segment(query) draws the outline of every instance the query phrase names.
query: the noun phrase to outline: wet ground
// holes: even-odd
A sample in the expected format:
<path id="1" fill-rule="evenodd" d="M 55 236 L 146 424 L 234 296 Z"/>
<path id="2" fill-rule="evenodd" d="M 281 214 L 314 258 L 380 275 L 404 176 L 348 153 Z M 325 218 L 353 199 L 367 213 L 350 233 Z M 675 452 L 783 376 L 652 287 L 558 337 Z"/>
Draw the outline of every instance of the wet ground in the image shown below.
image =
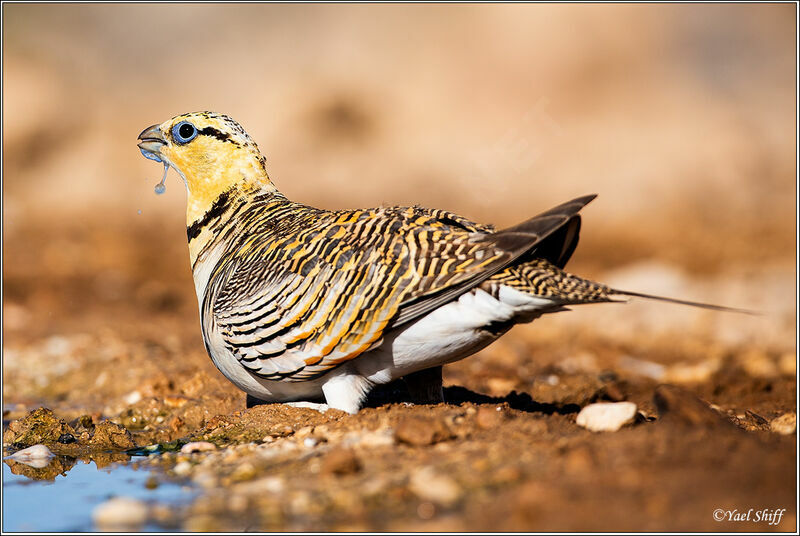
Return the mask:
<path id="1" fill-rule="evenodd" d="M 92 510 L 112 497 L 129 497 L 145 505 L 142 516 L 122 527 L 198 530 L 731 530 L 792 530 L 795 525 L 796 375 L 793 299 L 782 289 L 793 286 L 791 266 L 709 275 L 681 271 L 656 261 L 635 263 L 595 276 L 616 285 L 760 309 L 760 316 L 726 314 L 656 303 L 580 307 L 519 327 L 480 354 L 445 368 L 446 405 L 411 405 L 402 383 L 376 391 L 359 415 L 269 404 L 245 410 L 245 397 L 214 369 L 201 344 L 191 283 L 175 254 L 135 262 L 114 278 L 93 266 L 62 264 L 63 273 L 9 270 L 4 278 L 8 296 L 4 306 L 4 456 L 32 444 L 46 444 L 56 456 L 38 468 L 6 458 L 4 472 L 5 508 L 18 503 L 4 529 L 89 529 Z M 635 402 L 638 416 L 617 432 L 591 432 L 575 424 L 579 410 L 593 402 Z M 61 496 L 64 515 L 42 520 L 32 504 Z M 733 520 L 733 514 L 750 511 L 771 513 L 787 509 L 777 523 Z M 180 452 L 189 442 L 210 442 L 214 450 Z M 24 258 L 24 239 L 5 244 Z M 732 519 L 718 522 L 713 513 L 720 508 Z M 34 481 L 54 483 L 38 488 Z"/>

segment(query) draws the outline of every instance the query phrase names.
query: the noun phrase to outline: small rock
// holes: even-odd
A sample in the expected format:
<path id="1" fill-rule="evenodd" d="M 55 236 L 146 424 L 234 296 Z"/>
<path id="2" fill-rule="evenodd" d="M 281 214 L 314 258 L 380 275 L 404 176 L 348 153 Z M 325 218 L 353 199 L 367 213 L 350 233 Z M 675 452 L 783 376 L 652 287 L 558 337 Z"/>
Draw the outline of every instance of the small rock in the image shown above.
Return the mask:
<path id="1" fill-rule="evenodd" d="M 492 429 L 501 424 L 506 419 L 506 415 L 501 407 L 482 407 L 478 409 L 476 417 L 476 423 L 480 428 L 487 429 Z"/>
<path id="2" fill-rule="evenodd" d="M 74 434 L 74 430 L 62 419 L 57 418 L 49 408 L 37 408 L 24 417 L 11 422 L 3 434 L 3 442 L 8 443 L 18 443 L 22 445 L 34 445 L 44 443 L 52 444 L 57 442 L 60 437 L 65 434 Z"/>
<path id="3" fill-rule="evenodd" d="M 58 439 L 58 443 L 64 444 L 68 444 L 75 443 L 76 439 L 73 435 L 69 433 L 66 433 L 61 435 Z"/>
<path id="4" fill-rule="evenodd" d="M 192 481 L 196 484 L 203 488 L 208 489 L 216 488 L 218 485 L 218 477 L 211 471 L 205 470 L 196 472 L 192 477 Z"/>
<path id="5" fill-rule="evenodd" d="M 9 457 L 23 463 L 35 460 L 41 460 L 48 459 L 54 456 L 48 447 L 42 444 L 38 444 L 18 451 Z"/>
<path id="6" fill-rule="evenodd" d="M 140 401 L 141 401 L 142 397 L 141 393 L 138 391 L 133 391 L 125 396 L 124 395 L 123 400 L 126 404 L 131 405 L 135 404 Z"/>
<path id="7" fill-rule="evenodd" d="M 418 446 L 431 445 L 451 438 L 452 434 L 445 424 L 442 420 L 424 417 L 405 417 L 400 420 L 395 430 L 395 438 L 400 442 Z"/>
<path id="8" fill-rule="evenodd" d="M 110 421 L 105 421 L 95 425 L 94 433 L 90 440 L 91 446 L 99 446 L 122 450 L 124 450 L 136 447 L 129 431 L 125 428 L 117 424 Z"/>
<path id="9" fill-rule="evenodd" d="M 314 431 L 314 427 L 312 426 L 306 426 L 297 430 L 294 435 L 298 438 L 304 438 L 310 436 Z"/>
<path id="10" fill-rule="evenodd" d="M 190 474 L 192 470 L 192 464 L 187 461 L 182 461 L 175 465 L 173 470 L 176 475 L 181 477 L 186 476 Z"/>
<path id="11" fill-rule="evenodd" d="M 145 522 L 147 518 L 147 508 L 145 504 L 138 500 L 125 497 L 117 497 L 97 506 L 92 513 L 92 518 L 96 526 L 101 529 L 132 529 L 137 528 Z"/>
<path id="12" fill-rule="evenodd" d="M 684 424 L 712 426 L 723 425 L 730 425 L 730 422 L 693 393 L 685 389 L 671 385 L 663 384 L 656 388 L 653 399 L 661 420 L 677 422 Z"/>
<path id="13" fill-rule="evenodd" d="M 367 432 L 359 436 L 357 440 L 357 444 L 363 447 L 370 448 L 385 446 L 392 446 L 395 442 L 395 435 L 393 430 L 389 429 L 381 429 L 383 430 L 378 430 Z"/>
<path id="14" fill-rule="evenodd" d="M 361 470 L 361 462 L 353 450 L 345 448 L 335 448 L 324 458 L 321 471 L 326 474 L 343 475 L 355 473 Z"/>
<path id="15" fill-rule="evenodd" d="M 452 505 L 460 499 L 462 494 L 462 490 L 454 480 L 447 476 L 436 473 L 431 467 L 426 467 L 416 471 L 411 475 L 409 483 L 409 489 L 421 499 L 444 505 Z"/>
<path id="16" fill-rule="evenodd" d="M 257 474 L 257 470 L 252 464 L 248 462 L 244 462 L 235 468 L 231 475 L 230 474 L 232 480 L 238 482 L 252 480 Z"/>
<path id="17" fill-rule="evenodd" d="M 308 448 L 312 448 L 316 446 L 319 442 L 320 441 L 316 438 L 312 437 L 305 437 L 307 438 L 303 439 L 303 443 L 304 447 Z"/>
<path id="18" fill-rule="evenodd" d="M 708 381 L 711 377 L 720 367 L 719 361 L 706 361 L 693 364 L 682 363 L 676 364 L 668 368 L 664 376 L 663 380 L 667 382 L 681 384 L 693 384 L 702 383 Z"/>
<path id="19" fill-rule="evenodd" d="M 172 395 L 166 395 L 163 400 L 165 405 L 169 407 L 176 408 L 184 406 L 189 400 L 186 396 Z"/>
<path id="20" fill-rule="evenodd" d="M 781 415 L 770 422 L 770 430 L 781 435 L 790 435 L 796 431 L 796 414 L 792 412 Z"/>
<path id="21" fill-rule="evenodd" d="M 191 442 L 186 444 L 182 446 L 180 452 L 183 453 L 193 453 L 211 451 L 216 450 L 217 446 L 212 443 L 204 441 L 197 442 Z"/>
<path id="22" fill-rule="evenodd" d="M 621 427 L 633 421 L 637 412 L 637 405 L 631 402 L 615 402 L 611 403 L 595 403 L 584 407 L 577 416 L 576 424 L 589 430 L 595 432 L 611 432 L 619 430 Z"/>

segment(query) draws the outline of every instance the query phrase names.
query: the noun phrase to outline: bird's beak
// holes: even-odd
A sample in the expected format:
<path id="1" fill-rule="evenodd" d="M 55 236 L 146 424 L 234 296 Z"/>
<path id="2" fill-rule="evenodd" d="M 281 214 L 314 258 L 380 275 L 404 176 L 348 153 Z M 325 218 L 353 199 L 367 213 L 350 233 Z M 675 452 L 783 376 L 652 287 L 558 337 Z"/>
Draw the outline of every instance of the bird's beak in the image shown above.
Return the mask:
<path id="1" fill-rule="evenodd" d="M 160 150 L 167 143 L 162 132 L 159 127 L 159 125 L 154 125 L 142 131 L 138 137 L 139 141 L 138 146 L 142 153 L 146 158 L 160 162 L 162 162 Z"/>

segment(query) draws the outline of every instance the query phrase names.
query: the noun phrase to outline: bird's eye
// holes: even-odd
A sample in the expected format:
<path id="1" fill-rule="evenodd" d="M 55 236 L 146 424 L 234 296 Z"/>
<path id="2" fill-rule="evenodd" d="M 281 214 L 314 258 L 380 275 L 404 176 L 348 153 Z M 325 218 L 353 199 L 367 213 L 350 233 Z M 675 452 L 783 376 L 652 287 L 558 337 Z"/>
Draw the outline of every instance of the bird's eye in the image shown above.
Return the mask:
<path id="1" fill-rule="evenodd" d="M 180 144 L 185 144 L 191 141 L 197 136 L 198 132 L 195 126 L 188 122 L 184 121 L 175 125 L 172 130 L 173 137 L 176 142 Z"/>

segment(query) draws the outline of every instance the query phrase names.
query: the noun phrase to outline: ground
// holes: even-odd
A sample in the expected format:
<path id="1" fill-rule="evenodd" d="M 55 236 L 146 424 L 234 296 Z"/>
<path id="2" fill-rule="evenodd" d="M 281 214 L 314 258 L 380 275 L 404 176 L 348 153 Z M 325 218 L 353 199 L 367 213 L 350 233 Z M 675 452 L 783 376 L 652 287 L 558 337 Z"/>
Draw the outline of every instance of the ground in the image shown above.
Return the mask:
<path id="1" fill-rule="evenodd" d="M 794 527 L 796 432 L 770 423 L 796 408 L 795 354 L 792 345 L 792 307 L 776 288 L 749 305 L 766 308 L 771 300 L 785 308 L 757 316 L 701 311 L 657 302 L 586 306 L 518 327 L 482 353 L 445 368 L 445 405 L 411 405 L 401 383 L 378 391 L 357 415 L 272 404 L 245 410 L 245 396 L 215 370 L 202 345 L 191 284 L 177 255 L 138 259 L 115 282 L 83 275 L 100 269 L 85 264 L 55 275 L 47 266 L 5 274 L 4 423 L 12 426 L 3 436 L 9 450 L 42 441 L 63 457 L 43 470 L 8 461 L 14 471 L 48 479 L 72 466 L 75 458 L 94 459 L 99 466 L 129 458 L 123 451 L 160 443 L 159 454 L 137 464 L 156 470 L 153 485 L 164 479 L 191 481 L 204 491 L 194 503 L 181 509 L 151 509 L 161 525 L 196 530 L 663 530 L 789 530 Z M 635 421 L 616 432 L 591 432 L 575 424 L 579 410 L 592 402 L 633 401 L 639 409 Z M 742 278 L 688 274 L 671 283 L 681 297 L 729 296 L 729 300 L 752 293 Z M 780 524 L 714 521 L 717 510 L 788 509 Z M 669 280 L 669 270 L 650 262 L 603 275 L 630 285 L 650 279 Z M 176 449 L 189 441 L 210 441 L 217 450 L 183 454 Z M 30 235 L 7 241 L 7 250 L 24 258 L 26 242 L 40 238 Z M 792 273 L 775 269 L 763 278 L 788 281 Z M 101 233 L 85 248 L 107 250 Z M 36 408 L 51 408 L 54 417 Z"/>

